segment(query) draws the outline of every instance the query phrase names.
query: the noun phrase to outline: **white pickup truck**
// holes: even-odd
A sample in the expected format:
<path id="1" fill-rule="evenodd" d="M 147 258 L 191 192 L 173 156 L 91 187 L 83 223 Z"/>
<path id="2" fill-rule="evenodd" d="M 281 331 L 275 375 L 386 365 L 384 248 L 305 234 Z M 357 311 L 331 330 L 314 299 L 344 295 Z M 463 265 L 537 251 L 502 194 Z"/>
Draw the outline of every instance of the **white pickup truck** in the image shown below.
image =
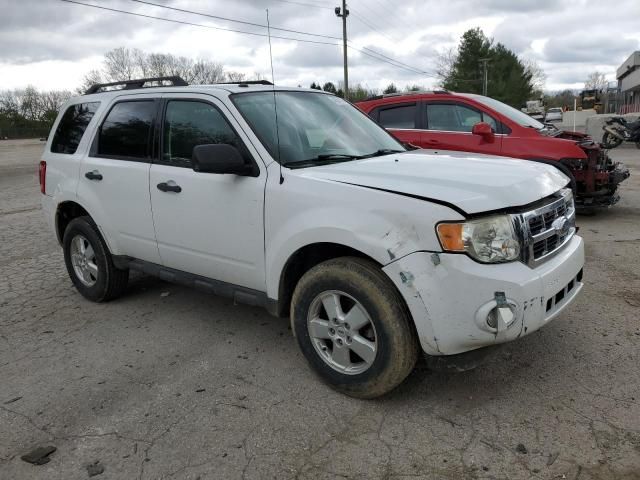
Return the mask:
<path id="1" fill-rule="evenodd" d="M 293 332 L 306 359 L 324 381 L 348 395 L 371 399 L 392 390 L 412 371 L 421 350 L 430 359 L 464 358 L 462 354 L 519 338 L 542 327 L 571 304 L 582 287 L 583 241 L 576 233 L 574 204 L 567 178 L 555 168 L 538 163 L 487 156 L 419 150 L 410 151 L 352 105 L 326 92 L 249 83 L 224 85 L 146 87 L 146 80 L 124 82 L 124 89 L 104 92 L 104 84 L 66 103 L 53 126 L 39 170 L 44 213 L 63 248 L 66 267 L 74 285 L 83 296 L 97 302 L 115 299 L 126 287 L 129 268 L 233 298 L 237 302 L 265 306 L 273 315 L 290 316 Z"/>

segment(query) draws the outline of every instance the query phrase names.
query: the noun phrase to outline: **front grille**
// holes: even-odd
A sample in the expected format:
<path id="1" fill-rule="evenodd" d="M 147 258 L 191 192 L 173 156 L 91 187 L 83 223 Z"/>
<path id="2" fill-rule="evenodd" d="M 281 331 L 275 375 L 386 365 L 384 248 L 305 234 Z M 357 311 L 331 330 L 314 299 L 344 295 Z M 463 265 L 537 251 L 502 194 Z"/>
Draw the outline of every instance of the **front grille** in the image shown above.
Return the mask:
<path id="1" fill-rule="evenodd" d="M 519 215 L 521 227 L 521 239 L 523 246 L 523 261 L 528 264 L 534 266 L 546 260 L 562 248 L 575 233 L 575 210 L 571 190 L 565 189 L 555 196 L 545 205 Z"/>

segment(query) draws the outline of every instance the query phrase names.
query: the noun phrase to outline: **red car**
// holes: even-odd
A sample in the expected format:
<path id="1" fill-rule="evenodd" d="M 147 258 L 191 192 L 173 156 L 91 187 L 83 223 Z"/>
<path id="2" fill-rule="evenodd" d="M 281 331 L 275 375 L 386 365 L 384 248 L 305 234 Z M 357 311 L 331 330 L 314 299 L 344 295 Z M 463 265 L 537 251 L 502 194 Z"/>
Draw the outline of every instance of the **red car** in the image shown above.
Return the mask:
<path id="1" fill-rule="evenodd" d="M 568 176 L 576 194 L 576 203 L 584 207 L 614 205 L 620 197 L 616 192 L 618 185 L 629 176 L 629 170 L 620 163 L 613 163 L 604 149 L 587 135 L 576 132 L 562 131 L 551 125 L 543 124 L 524 113 L 501 102 L 481 95 L 436 91 L 383 95 L 355 104 L 362 110 L 401 141 L 423 148 L 437 150 L 456 150 L 513 157 L 552 164 Z"/>

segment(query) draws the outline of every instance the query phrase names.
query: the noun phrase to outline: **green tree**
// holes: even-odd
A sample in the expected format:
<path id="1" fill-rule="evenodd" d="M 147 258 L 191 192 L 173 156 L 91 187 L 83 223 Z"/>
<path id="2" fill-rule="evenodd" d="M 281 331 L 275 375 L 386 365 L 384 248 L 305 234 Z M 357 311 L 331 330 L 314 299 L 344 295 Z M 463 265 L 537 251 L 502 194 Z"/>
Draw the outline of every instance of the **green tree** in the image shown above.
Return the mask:
<path id="1" fill-rule="evenodd" d="M 315 83 L 314 81 L 310 86 L 311 89 L 322 90 L 321 86 L 320 85 Z"/>
<path id="2" fill-rule="evenodd" d="M 336 94 L 337 92 L 337 90 L 335 86 L 332 82 L 327 82 L 323 85 L 322 90 L 324 90 L 324 91 Z"/>
<path id="3" fill-rule="evenodd" d="M 455 91 L 481 94 L 483 86 L 483 73 L 479 59 L 488 58 L 487 95 L 515 107 L 520 107 L 528 100 L 532 98 L 534 90 L 533 73 L 532 69 L 519 59 L 517 55 L 504 45 L 486 37 L 480 28 L 475 28 L 464 33 L 451 68 L 445 71 L 443 82 L 443 88 Z"/>
<path id="4" fill-rule="evenodd" d="M 387 94 L 398 93 L 398 90 L 395 84 L 391 83 L 383 90 L 383 94 Z"/>

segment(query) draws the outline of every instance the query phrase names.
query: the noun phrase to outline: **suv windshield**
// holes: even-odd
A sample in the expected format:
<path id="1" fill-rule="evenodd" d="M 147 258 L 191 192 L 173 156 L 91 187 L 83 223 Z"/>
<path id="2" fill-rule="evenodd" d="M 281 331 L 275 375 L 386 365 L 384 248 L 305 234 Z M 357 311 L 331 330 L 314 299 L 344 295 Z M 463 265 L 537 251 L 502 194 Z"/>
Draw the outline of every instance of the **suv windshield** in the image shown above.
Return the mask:
<path id="1" fill-rule="evenodd" d="M 274 91 L 263 91 L 236 94 L 231 96 L 233 102 L 273 158 L 290 167 L 299 167 L 344 161 L 406 150 L 401 144 L 365 115 L 343 99 L 328 94 L 309 92 L 275 91 L 276 104 L 274 107 Z M 277 129 L 276 126 L 276 107 L 277 109 Z"/>
<path id="2" fill-rule="evenodd" d="M 474 94 L 462 94 L 489 107 L 522 126 L 527 127 L 531 127 L 539 130 L 544 128 L 544 125 L 523 112 L 492 98 Z"/>

